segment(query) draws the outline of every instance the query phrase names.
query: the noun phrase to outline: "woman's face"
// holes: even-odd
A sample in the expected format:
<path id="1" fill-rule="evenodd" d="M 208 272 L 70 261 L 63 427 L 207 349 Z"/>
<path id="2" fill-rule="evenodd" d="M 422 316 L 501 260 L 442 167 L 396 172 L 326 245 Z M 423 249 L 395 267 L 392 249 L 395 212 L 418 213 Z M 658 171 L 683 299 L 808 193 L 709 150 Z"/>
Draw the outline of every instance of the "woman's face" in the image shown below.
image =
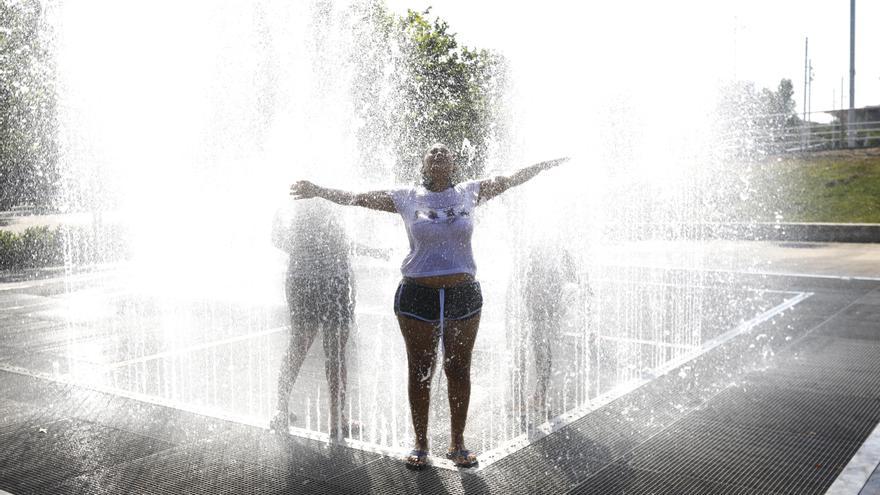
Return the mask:
<path id="1" fill-rule="evenodd" d="M 436 180 L 447 180 L 451 179 L 454 169 L 454 164 L 451 153 L 445 145 L 439 143 L 432 146 L 424 156 L 422 171 L 423 176 Z"/>

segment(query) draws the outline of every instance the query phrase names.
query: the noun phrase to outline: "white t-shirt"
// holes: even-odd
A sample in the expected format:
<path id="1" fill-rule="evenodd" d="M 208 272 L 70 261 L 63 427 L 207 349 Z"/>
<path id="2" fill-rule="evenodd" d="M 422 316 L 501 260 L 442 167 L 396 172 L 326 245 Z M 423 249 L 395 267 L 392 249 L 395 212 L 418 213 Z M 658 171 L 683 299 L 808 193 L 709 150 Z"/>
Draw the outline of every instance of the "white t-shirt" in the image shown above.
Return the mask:
<path id="1" fill-rule="evenodd" d="M 395 207 L 402 217 L 406 228 L 410 246 L 410 252 L 402 262 L 401 271 L 404 277 L 421 277 L 463 273 L 475 275 L 476 267 L 473 257 L 471 242 L 473 227 L 473 214 L 476 207 L 480 189 L 480 181 L 470 181 L 458 184 L 441 192 L 432 192 L 421 186 L 392 190 L 391 194 Z"/>

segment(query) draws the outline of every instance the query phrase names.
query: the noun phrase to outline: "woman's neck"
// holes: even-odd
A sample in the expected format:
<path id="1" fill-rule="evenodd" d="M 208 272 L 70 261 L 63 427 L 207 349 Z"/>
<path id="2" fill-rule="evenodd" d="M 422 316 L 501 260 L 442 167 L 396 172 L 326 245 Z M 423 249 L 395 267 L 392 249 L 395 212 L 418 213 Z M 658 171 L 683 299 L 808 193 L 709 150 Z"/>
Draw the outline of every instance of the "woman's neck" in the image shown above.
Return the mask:
<path id="1" fill-rule="evenodd" d="M 441 192 L 453 186 L 450 179 L 446 179 L 445 181 L 434 180 L 427 178 L 423 181 L 423 185 L 428 191 L 435 192 Z"/>

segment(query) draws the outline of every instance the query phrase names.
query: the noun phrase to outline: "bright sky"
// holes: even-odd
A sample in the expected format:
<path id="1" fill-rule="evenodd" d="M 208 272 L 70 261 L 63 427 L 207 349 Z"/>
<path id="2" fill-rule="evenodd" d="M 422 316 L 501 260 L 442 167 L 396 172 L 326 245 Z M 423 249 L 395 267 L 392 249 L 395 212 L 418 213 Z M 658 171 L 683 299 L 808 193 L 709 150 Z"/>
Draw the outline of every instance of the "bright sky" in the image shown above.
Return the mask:
<path id="1" fill-rule="evenodd" d="M 841 77 L 848 92 L 849 38 L 849 0 L 625 0 L 597 2 L 544 0 L 540 3 L 454 0 L 385 0 L 396 13 L 433 6 L 432 13 L 447 20 L 463 45 L 499 50 L 511 62 L 514 84 L 513 105 L 524 158 L 528 160 L 563 154 L 577 156 L 595 149 L 620 149 L 609 145 L 615 134 L 635 136 L 645 149 L 683 139 L 702 139 L 698 134 L 709 127 L 718 89 L 736 79 L 752 81 L 759 87 L 776 88 L 781 78 L 792 79 L 798 111 L 802 111 L 804 89 L 804 39 L 809 36 L 814 78 L 812 85 L 812 111 L 840 108 Z M 880 30 L 875 26 L 880 16 L 880 0 L 857 0 L 856 106 L 880 105 Z"/>
<path id="2" fill-rule="evenodd" d="M 754 81 L 758 86 L 775 88 L 781 78 L 790 78 L 794 84 L 798 111 L 802 111 L 804 88 L 804 39 L 808 37 L 813 68 L 812 107 L 814 111 L 840 108 L 842 77 L 844 86 L 844 105 L 848 107 L 849 37 L 849 0 L 664 0 L 641 0 L 594 2 L 546 0 L 539 3 L 455 0 L 386 0 L 391 8 L 401 13 L 410 8 L 421 10 L 433 4 L 432 12 L 447 20 L 465 45 L 497 49 L 510 59 L 519 73 L 540 73 L 546 84 L 560 73 L 580 80 L 638 78 L 640 87 L 648 87 L 658 78 L 677 75 L 679 85 L 708 76 L 724 82 L 735 78 Z M 856 106 L 880 105 L 880 0 L 856 0 Z"/>
<path id="3" fill-rule="evenodd" d="M 849 0 L 628 0 L 604 1 L 544 0 L 539 3 L 455 0 L 385 0 L 392 9 L 402 14 L 409 8 L 423 10 L 434 3 L 433 14 L 446 19 L 462 44 L 499 51 L 510 63 L 512 76 L 511 105 L 515 138 L 510 148 L 522 160 L 581 154 L 586 150 L 621 151 L 636 144 L 646 151 L 675 142 L 710 142 L 699 134 L 709 128 L 718 88 L 736 79 L 754 81 L 758 87 L 776 88 L 781 78 L 791 78 L 799 111 L 804 97 L 804 37 L 809 36 L 813 69 L 812 110 L 840 108 L 841 78 L 848 89 L 849 37 Z M 187 143 L 224 135 L 206 147 L 228 157 L 247 149 L 237 132 L 223 133 L 222 121 L 239 122 L 246 111 L 260 112 L 252 75 L 273 66 L 283 80 L 277 83 L 280 101 L 291 102 L 291 108 L 277 108 L 278 115 L 306 115 L 296 95 L 310 85 L 291 46 L 307 52 L 300 39 L 306 4 L 295 2 L 236 3 L 188 2 L 107 2 L 58 2 L 63 48 L 61 63 L 71 114 L 94 123 L 70 122 L 70 129 L 102 136 L 75 140 L 82 143 L 100 143 L 106 155 L 130 156 L 128 150 L 142 148 L 142 132 L 131 132 L 133 125 L 144 132 L 165 129 L 164 143 L 173 142 L 180 153 L 170 153 L 184 162 L 189 154 L 201 152 Z M 873 29 L 868 20 L 880 19 L 880 0 L 858 0 L 856 106 L 880 104 L 880 29 Z M 264 51 L 257 25 L 270 26 L 276 51 Z M 95 151 L 83 148 L 84 162 L 95 162 Z M 175 110 L 174 132 L 167 118 L 168 107 Z M 316 127 L 337 131 L 345 126 L 328 124 Z M 326 147 L 312 144 L 311 148 L 326 156 Z M 268 20 L 249 19 L 262 11 Z M 174 5 L 175 16 L 167 16 L 168 5 Z M 339 105 L 336 112 L 347 117 L 346 109 Z"/>

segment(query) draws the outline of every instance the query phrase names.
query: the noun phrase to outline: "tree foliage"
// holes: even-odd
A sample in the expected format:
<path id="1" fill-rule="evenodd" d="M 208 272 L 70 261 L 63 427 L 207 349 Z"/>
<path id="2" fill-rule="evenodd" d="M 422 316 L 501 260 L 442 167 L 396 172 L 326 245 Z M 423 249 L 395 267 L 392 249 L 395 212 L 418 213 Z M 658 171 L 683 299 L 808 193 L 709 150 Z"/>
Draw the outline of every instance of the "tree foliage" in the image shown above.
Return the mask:
<path id="1" fill-rule="evenodd" d="M 505 65 L 502 57 L 490 51 L 473 49 L 460 45 L 447 22 L 439 18 L 430 19 L 430 9 L 423 12 L 410 11 L 403 17 L 391 15 L 380 0 L 372 3 L 360 13 L 364 21 L 356 64 L 355 101 L 356 111 L 363 122 L 359 138 L 368 155 L 385 142 L 395 159 L 395 174 L 398 179 L 408 181 L 418 178 L 422 154 L 433 142 L 442 142 L 457 152 L 460 178 L 467 179 L 482 175 L 491 144 L 503 136 L 504 129 L 499 115 L 505 88 Z"/>
<path id="2" fill-rule="evenodd" d="M 434 142 L 443 142 L 458 153 L 459 171 L 463 179 L 481 176 L 492 145 L 502 138 L 505 130 L 499 117 L 504 91 L 504 61 L 498 53 L 461 46 L 449 24 L 425 11 L 398 16 L 389 11 L 382 0 L 356 3 L 353 14 L 362 21 L 350 24 L 354 30 L 352 55 L 354 112 L 360 123 L 357 130 L 358 141 L 362 149 L 362 167 L 375 168 L 381 160 L 393 157 L 393 172 L 398 179 L 409 181 L 418 178 L 422 153 Z M 43 11 L 38 0 L 0 0 L 0 209 L 26 204 L 51 209 L 59 184 L 55 81 L 54 69 Z"/>
<path id="3" fill-rule="evenodd" d="M 782 79 L 775 90 L 764 88 L 757 90 L 753 82 L 738 81 L 722 90 L 717 112 L 719 119 L 722 141 L 733 154 L 739 156 L 763 155 L 767 153 L 779 151 L 790 141 L 794 131 L 801 123 L 795 112 L 796 105 L 793 99 L 794 90 L 790 79 Z"/>
<path id="4" fill-rule="evenodd" d="M 43 13 L 37 0 L 18 1 L 0 0 L 0 209 L 26 204 L 44 208 L 50 207 L 57 187 L 58 175 L 56 167 L 58 152 L 56 138 L 56 105 L 53 64 L 47 41 L 44 36 Z"/>
<path id="5" fill-rule="evenodd" d="M 79 226 L 67 225 L 58 227 L 40 226 L 30 227 L 20 233 L 7 230 L 0 230 L 0 270 L 13 270 L 57 266 L 65 264 L 82 265 L 111 262 L 126 259 L 130 256 L 129 237 L 124 228 L 118 225 L 90 226 Z"/>
<path id="6" fill-rule="evenodd" d="M 460 173 L 465 179 L 478 177 L 483 172 L 488 142 L 493 137 L 493 128 L 502 88 L 500 73 L 502 62 L 500 57 L 486 50 L 476 50 L 461 46 L 445 21 L 435 17 L 432 23 L 427 17 L 430 11 L 420 12 L 409 11 L 401 24 L 402 42 L 407 79 L 402 83 L 401 111 L 407 130 L 399 144 L 398 156 L 406 163 L 413 161 L 419 163 L 424 150 L 433 142 L 444 142 L 452 148 L 464 151 L 458 158 Z"/>

